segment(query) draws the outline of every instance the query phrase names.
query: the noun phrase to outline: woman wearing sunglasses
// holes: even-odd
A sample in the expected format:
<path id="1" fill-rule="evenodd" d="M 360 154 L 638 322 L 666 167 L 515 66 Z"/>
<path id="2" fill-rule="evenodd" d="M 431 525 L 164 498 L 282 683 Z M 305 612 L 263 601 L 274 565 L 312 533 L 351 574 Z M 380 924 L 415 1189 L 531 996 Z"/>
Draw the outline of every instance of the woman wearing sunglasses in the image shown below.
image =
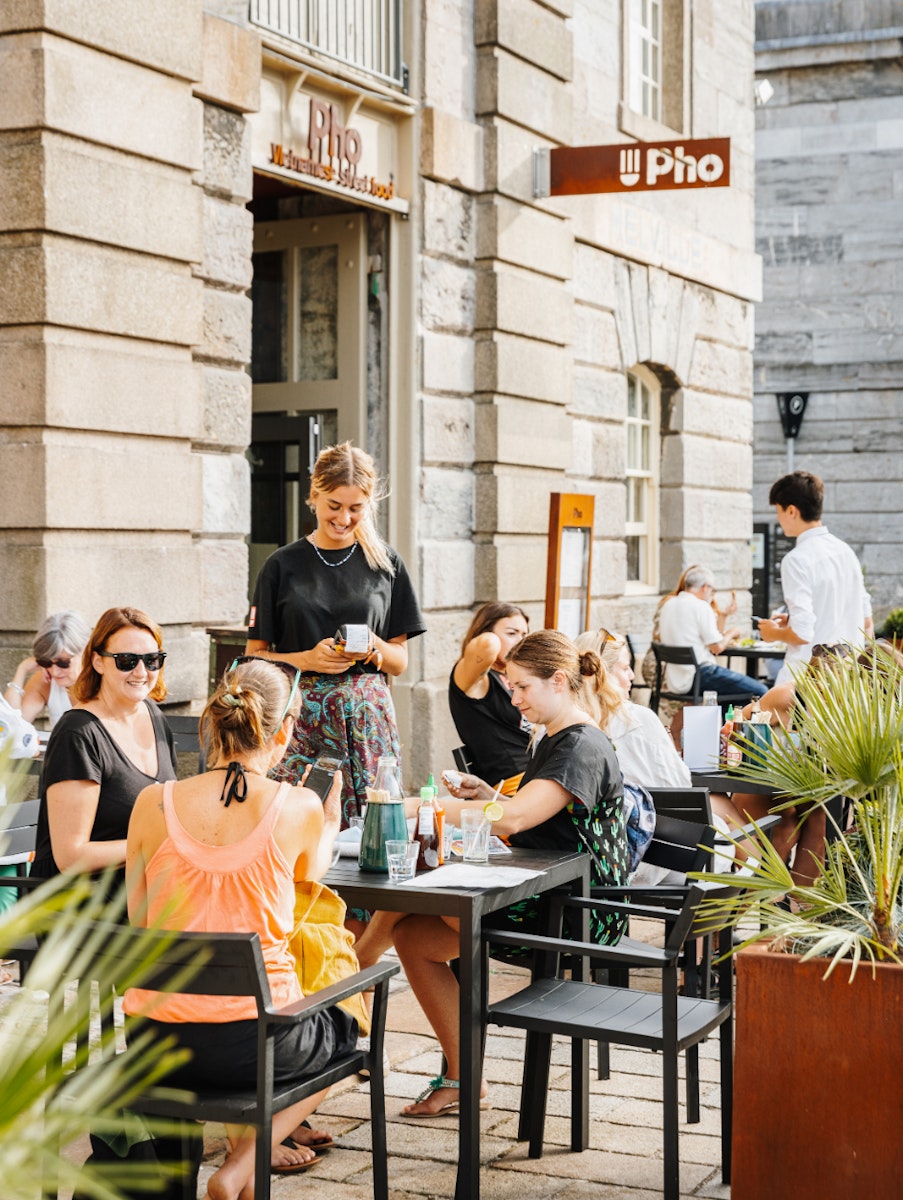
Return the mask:
<path id="1" fill-rule="evenodd" d="M 71 611 L 62 611 L 47 618 L 39 628 L 32 644 L 32 655 L 19 663 L 11 680 L 7 684 L 3 698 L 14 708 L 20 711 L 23 719 L 31 723 L 46 709 L 52 730 L 62 715 L 71 708 L 70 689 L 81 671 L 82 655 L 90 634 L 90 627 L 78 613 Z"/>
<path id="2" fill-rule="evenodd" d="M 388 678 L 401 675 L 408 665 L 408 640 L 426 631 L 409 575 L 400 556 L 381 539 L 374 522 L 380 487 L 371 456 L 347 442 L 322 450 L 313 467 L 308 505 L 317 519 L 313 533 L 277 550 L 266 560 L 256 582 L 245 653 L 288 662 L 302 672 L 300 714 L 288 750 L 273 776 L 298 784 L 307 765 L 321 755 L 335 756 L 344 764 L 343 827 L 362 808 L 380 756 L 401 754 Z M 364 637 L 354 653 L 334 636 L 348 626 L 357 626 Z"/>
<path id="3" fill-rule="evenodd" d="M 149 784 L 177 778 L 174 741 L 156 702 L 166 697 L 161 631 L 151 618 L 136 608 L 116 608 L 104 612 L 88 639 L 79 676 L 70 690 L 77 707 L 61 716 L 48 743 L 40 789 L 40 806 L 33 876 L 44 879 L 66 871 L 96 871 L 124 865 L 129 817 L 138 793 Z"/>

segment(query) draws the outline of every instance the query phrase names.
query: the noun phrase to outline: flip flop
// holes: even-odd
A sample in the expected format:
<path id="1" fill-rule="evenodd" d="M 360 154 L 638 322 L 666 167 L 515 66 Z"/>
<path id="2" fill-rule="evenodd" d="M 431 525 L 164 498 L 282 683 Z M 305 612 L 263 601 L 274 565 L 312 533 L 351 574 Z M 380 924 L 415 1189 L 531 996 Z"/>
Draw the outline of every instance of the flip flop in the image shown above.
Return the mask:
<path id="1" fill-rule="evenodd" d="M 414 1113 L 402 1110 L 401 1115 L 413 1119 L 429 1119 L 442 1116 L 454 1115 L 460 1112 L 460 1100 L 456 1099 L 448 1102 L 437 1110 Z M 442 1088 L 460 1089 L 460 1081 L 446 1078 L 440 1075 L 433 1079 L 413 1103 L 418 1104 L 425 1100 L 434 1092 Z M 491 1107 L 489 1097 L 481 1097 L 479 1101 L 479 1107 L 483 1112 Z"/>
<path id="2" fill-rule="evenodd" d="M 283 1139 L 282 1144 L 290 1149 L 296 1149 L 300 1147 L 305 1147 L 317 1150 L 324 1150 L 334 1145 L 334 1140 L 330 1134 L 324 1132 L 317 1141 L 299 1142 L 294 1139 L 290 1135 Z M 308 1121 L 299 1122 L 299 1124 L 312 1132 L 312 1128 Z"/>
<path id="3" fill-rule="evenodd" d="M 301 1163 L 289 1165 L 282 1167 L 270 1166 L 270 1172 L 274 1175 L 292 1175 L 301 1173 L 317 1165 L 322 1159 L 322 1155 L 316 1154 L 313 1158 L 308 1161 Z M 288 1138 L 281 1143 L 289 1148 L 295 1149 L 300 1148 Z"/>

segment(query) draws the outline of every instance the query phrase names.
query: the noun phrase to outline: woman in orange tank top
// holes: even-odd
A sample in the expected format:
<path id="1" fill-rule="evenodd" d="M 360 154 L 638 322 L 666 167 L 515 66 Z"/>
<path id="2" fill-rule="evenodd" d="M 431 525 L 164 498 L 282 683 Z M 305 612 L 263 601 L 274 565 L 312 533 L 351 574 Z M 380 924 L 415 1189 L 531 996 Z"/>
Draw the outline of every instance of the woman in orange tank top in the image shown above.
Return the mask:
<path id="1" fill-rule="evenodd" d="M 340 821 L 341 773 L 337 774 L 324 806 L 314 791 L 271 780 L 266 774 L 283 756 L 298 712 L 297 671 L 288 665 L 253 659 L 239 662 L 224 677 L 201 717 L 201 734 L 210 750 L 208 773 L 180 782 L 149 786 L 137 798 L 129 825 L 126 864 L 131 922 L 142 926 L 156 922 L 173 929 L 232 932 L 251 931 L 259 934 L 274 1004 L 281 1007 L 302 998 L 289 941 L 294 925 L 295 880 L 318 880 L 329 868 Z M 256 1080 L 256 1007 L 253 1000 L 172 995 L 160 1000 L 160 994 L 132 988 L 125 996 L 124 1010 L 129 1017 L 140 1014 L 153 1002 L 153 1021 L 192 1053 L 192 1061 L 167 1079 L 173 1086 L 254 1087 Z M 354 1049 L 358 1023 L 336 1006 L 316 1018 L 288 1029 L 276 1046 L 276 1081 L 303 1077 L 322 1070 L 332 1058 Z M 273 1116 L 273 1166 L 280 1174 L 302 1170 L 317 1159 L 310 1145 L 322 1140 L 300 1125 L 324 1098 L 325 1091 Z M 207 1182 L 210 1200 L 235 1200 L 254 1176 L 254 1128 L 230 1125 L 227 1129 L 230 1150 L 225 1163 Z"/>

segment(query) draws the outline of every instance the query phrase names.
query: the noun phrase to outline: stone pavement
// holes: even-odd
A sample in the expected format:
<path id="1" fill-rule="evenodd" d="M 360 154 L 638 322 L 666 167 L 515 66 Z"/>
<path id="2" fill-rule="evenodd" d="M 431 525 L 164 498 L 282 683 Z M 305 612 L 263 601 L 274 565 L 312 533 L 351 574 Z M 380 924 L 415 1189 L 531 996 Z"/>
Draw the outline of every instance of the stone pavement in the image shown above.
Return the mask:
<path id="1" fill-rule="evenodd" d="M 482 1197 L 487 1200 L 656 1200 L 661 1197 L 661 1061 L 651 1053 L 613 1047 L 611 1079 L 591 1082 L 591 1145 L 580 1155 L 569 1151 L 569 1044 L 562 1040 L 554 1046 L 544 1157 L 529 1160 L 525 1143 L 516 1142 L 524 1036 L 515 1030 L 496 1030 L 488 1038 L 485 1071 L 493 1107 L 482 1115 Z M 457 1151 L 457 1117 L 415 1121 L 399 1114 L 439 1070 L 442 1056 L 404 976 L 393 981 L 387 1024 L 387 1045 L 392 1071 L 386 1077 L 390 1199 L 454 1197 Z M 312 1120 L 316 1127 L 330 1130 L 336 1142 L 319 1165 L 298 1176 L 273 1176 L 273 1200 L 372 1200 L 368 1084 L 350 1081 L 335 1088 Z M 696 1126 L 680 1125 L 681 1195 L 728 1200 L 731 1190 L 721 1184 L 718 1036 L 700 1047 L 702 1121 Z M 524 971 L 493 962 L 489 996 L 496 999 L 523 986 Z M 222 1160 L 224 1140 L 208 1136 L 202 1183 Z"/>

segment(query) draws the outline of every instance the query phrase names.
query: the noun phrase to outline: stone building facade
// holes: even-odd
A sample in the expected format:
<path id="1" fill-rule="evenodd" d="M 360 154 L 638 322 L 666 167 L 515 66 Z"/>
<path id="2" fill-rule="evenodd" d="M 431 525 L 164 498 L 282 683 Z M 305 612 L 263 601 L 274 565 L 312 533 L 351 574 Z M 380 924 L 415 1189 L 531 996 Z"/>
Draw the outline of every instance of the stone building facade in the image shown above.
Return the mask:
<path id="1" fill-rule="evenodd" d="M 808 394 L 804 420 L 792 451 L 794 467 L 819 473 L 826 483 L 825 523 L 854 547 L 863 564 L 877 618 L 903 603 L 903 540 L 895 517 L 903 505 L 900 452 L 903 447 L 903 196 L 903 9 L 892 0 L 772 3 L 759 0 L 756 6 L 756 69 L 775 93 L 757 116 L 757 247 L 764 263 L 764 299 L 756 314 L 755 373 L 755 508 L 757 521 L 769 522 L 768 485 L 788 468 L 787 449 L 778 415 L 776 394 Z"/>
<path id="2" fill-rule="evenodd" d="M 474 604 L 497 597 L 518 602 L 543 624 L 550 492 L 595 496 L 591 620 L 647 637 L 656 601 L 689 562 L 708 562 L 724 589 L 749 587 L 752 471 L 752 311 L 761 286 L 753 219 L 753 12 L 751 0 L 610 0 L 412 0 L 364 5 L 371 16 L 397 16 L 378 66 L 361 40 L 326 46 L 313 31 L 278 23 L 291 4 L 157 0 L 136 9 L 122 0 L 25 0 L 0 11 L 0 511 L 0 656 L 8 669 L 46 612 L 73 606 L 92 619 L 110 602 L 140 603 L 166 626 L 172 700 L 195 703 L 205 695 L 208 627 L 241 626 L 248 609 L 248 561 L 303 530 L 304 457 L 326 436 L 353 436 L 372 450 L 392 481 L 384 528 L 411 568 L 429 624 L 395 693 L 409 770 L 415 778 L 446 763 L 455 740 L 445 701 L 446 680 Z M 532 167 L 537 148 L 718 136 L 732 138 L 731 188 L 535 199 Z"/>

